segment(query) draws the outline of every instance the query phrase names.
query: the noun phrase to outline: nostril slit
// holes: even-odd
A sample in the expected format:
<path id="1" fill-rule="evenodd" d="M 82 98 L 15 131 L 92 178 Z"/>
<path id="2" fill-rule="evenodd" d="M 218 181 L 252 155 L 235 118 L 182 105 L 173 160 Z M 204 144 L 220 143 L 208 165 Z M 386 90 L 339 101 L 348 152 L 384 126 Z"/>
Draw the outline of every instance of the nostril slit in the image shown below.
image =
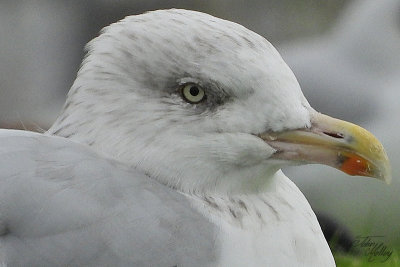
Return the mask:
<path id="1" fill-rule="evenodd" d="M 341 133 L 324 132 L 323 132 L 325 134 L 334 138 L 341 139 L 345 138 L 343 137 L 345 136 Z"/>

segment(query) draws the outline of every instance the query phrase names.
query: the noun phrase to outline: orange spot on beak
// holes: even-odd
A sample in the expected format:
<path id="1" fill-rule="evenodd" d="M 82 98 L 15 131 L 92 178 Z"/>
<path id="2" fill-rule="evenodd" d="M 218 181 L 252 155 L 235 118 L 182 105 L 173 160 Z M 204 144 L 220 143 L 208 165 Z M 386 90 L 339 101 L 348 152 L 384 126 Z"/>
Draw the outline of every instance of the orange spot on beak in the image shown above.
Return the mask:
<path id="1" fill-rule="evenodd" d="M 351 153 L 347 154 L 347 152 L 345 156 L 345 160 L 340 168 L 340 170 L 350 175 L 373 176 L 372 175 L 371 171 L 370 162 L 362 157 L 359 156 L 355 154 Z"/>

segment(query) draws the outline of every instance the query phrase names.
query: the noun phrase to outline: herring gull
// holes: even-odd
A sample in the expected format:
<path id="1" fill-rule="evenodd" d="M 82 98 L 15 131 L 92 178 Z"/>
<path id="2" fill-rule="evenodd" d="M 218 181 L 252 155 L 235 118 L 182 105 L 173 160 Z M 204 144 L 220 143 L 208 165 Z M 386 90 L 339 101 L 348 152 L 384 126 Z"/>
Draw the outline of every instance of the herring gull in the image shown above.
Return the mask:
<path id="1" fill-rule="evenodd" d="M 353 124 L 328 117 L 312 109 L 303 95 L 294 75 L 271 44 L 261 36 L 237 24 L 198 12 L 174 9 L 157 11 L 126 18 L 105 28 L 100 35 L 88 44 L 88 51 L 68 96 L 62 112 L 49 131 L 43 134 L 11 130 L 0 130 L 0 189 L 0 262 L 8 266 L 298 266 L 334 266 L 334 260 L 314 214 L 303 194 L 279 169 L 287 164 L 317 163 L 329 165 L 352 175 L 362 175 L 390 181 L 389 162 L 381 144 L 372 134 Z"/>

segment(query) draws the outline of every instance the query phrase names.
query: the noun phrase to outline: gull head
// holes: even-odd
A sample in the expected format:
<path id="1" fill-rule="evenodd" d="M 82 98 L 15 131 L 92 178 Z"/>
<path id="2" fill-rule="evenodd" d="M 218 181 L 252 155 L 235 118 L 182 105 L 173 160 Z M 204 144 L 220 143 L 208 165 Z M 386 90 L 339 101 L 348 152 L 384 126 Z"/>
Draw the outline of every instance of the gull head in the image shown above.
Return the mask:
<path id="1" fill-rule="evenodd" d="M 173 9 L 149 12 L 141 15 L 130 16 L 103 29 L 100 35 L 88 44 L 86 56 L 70 91 L 62 113 L 48 133 L 66 137 L 89 145 L 98 152 L 128 164 L 167 185 L 185 192 L 202 191 L 234 192 L 259 191 L 264 189 L 273 175 L 285 164 L 320 163 L 332 166 L 353 175 L 375 176 L 380 179 L 388 179 L 390 171 L 386 155 L 380 143 L 366 130 L 318 113 L 312 109 L 302 93 L 296 78 L 274 47 L 264 38 L 240 25 L 199 12 Z"/>

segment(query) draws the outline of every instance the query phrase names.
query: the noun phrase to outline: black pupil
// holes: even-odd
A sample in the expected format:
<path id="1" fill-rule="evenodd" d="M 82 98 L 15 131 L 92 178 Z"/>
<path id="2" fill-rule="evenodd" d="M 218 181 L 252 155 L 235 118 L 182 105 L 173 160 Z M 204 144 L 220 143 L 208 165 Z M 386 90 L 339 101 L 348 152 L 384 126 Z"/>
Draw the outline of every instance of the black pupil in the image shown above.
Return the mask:
<path id="1" fill-rule="evenodd" d="M 190 94 L 193 96 L 197 96 L 199 93 L 199 89 L 195 86 L 194 86 L 190 88 Z"/>

